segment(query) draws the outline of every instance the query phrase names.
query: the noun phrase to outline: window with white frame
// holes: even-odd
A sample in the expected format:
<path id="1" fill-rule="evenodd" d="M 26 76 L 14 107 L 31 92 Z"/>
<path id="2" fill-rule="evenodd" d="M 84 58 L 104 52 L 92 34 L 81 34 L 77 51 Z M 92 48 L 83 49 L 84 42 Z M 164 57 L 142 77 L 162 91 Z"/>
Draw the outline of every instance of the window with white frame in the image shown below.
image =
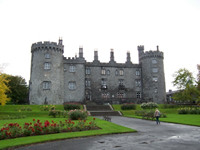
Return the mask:
<path id="1" fill-rule="evenodd" d="M 141 99 L 141 92 L 137 92 L 136 95 L 137 98 Z"/>
<path id="2" fill-rule="evenodd" d="M 46 53 L 45 56 L 46 59 L 50 59 L 50 54 L 48 53 Z"/>
<path id="3" fill-rule="evenodd" d="M 140 76 L 140 71 L 138 70 L 136 70 L 136 76 Z"/>
<path id="4" fill-rule="evenodd" d="M 44 90 L 49 90 L 51 86 L 51 82 L 49 81 L 44 81 L 42 85 Z"/>
<path id="5" fill-rule="evenodd" d="M 91 72 L 90 68 L 86 68 L 86 75 L 90 75 L 91 73 Z"/>
<path id="6" fill-rule="evenodd" d="M 159 72 L 158 71 L 158 68 L 152 68 L 152 72 L 155 73 Z"/>
<path id="7" fill-rule="evenodd" d="M 69 68 L 69 72 L 75 72 L 76 71 L 76 67 L 74 65 L 70 65 Z"/>
<path id="8" fill-rule="evenodd" d="M 45 62 L 44 65 L 44 69 L 46 70 L 50 70 L 51 68 L 51 64 L 49 62 Z"/>
<path id="9" fill-rule="evenodd" d="M 141 80 L 135 80 L 135 83 L 137 87 L 140 87 L 141 85 Z"/>
<path id="10" fill-rule="evenodd" d="M 124 70 L 122 69 L 119 70 L 119 75 L 122 76 L 124 75 Z"/>
<path id="11" fill-rule="evenodd" d="M 105 68 L 102 68 L 101 70 L 101 74 L 104 75 L 106 75 L 106 71 Z"/>
<path id="12" fill-rule="evenodd" d="M 156 59 L 152 59 L 152 64 L 157 64 L 157 60 Z"/>
<path id="13" fill-rule="evenodd" d="M 68 84 L 68 88 L 71 90 L 75 90 L 76 88 L 76 82 L 74 81 L 70 81 Z"/>

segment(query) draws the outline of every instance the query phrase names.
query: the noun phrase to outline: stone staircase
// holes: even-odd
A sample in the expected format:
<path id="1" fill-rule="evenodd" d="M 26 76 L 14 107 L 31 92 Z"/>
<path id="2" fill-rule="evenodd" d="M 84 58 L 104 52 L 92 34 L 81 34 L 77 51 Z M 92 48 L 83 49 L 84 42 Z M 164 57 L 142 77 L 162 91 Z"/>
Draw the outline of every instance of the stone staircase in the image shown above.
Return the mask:
<path id="1" fill-rule="evenodd" d="M 118 111 L 114 111 L 111 105 L 107 104 L 109 105 L 85 105 L 85 109 L 89 112 L 89 115 L 94 116 L 121 116 L 121 113 Z"/>

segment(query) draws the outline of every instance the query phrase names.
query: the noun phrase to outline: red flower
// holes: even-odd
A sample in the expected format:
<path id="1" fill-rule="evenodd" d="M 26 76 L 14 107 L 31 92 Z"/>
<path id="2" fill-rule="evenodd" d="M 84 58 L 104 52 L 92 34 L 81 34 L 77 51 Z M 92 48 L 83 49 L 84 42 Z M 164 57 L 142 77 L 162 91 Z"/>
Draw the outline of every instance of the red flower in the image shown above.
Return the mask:
<path id="1" fill-rule="evenodd" d="M 96 118 L 93 118 L 94 121 Z"/>
<path id="2" fill-rule="evenodd" d="M 35 121 L 35 119 L 32 120 Z"/>
<path id="3" fill-rule="evenodd" d="M 41 121 L 38 119 L 37 122 L 38 123 Z"/>
<path id="4" fill-rule="evenodd" d="M 34 128 L 32 128 L 32 132 L 35 132 Z"/>

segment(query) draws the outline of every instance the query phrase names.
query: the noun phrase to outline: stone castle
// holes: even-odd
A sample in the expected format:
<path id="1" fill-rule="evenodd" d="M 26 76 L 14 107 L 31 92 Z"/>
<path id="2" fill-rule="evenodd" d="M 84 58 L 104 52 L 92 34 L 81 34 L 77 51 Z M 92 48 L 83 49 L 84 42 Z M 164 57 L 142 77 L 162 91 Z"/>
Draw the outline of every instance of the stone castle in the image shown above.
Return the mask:
<path id="1" fill-rule="evenodd" d="M 31 64 L 31 70 L 29 100 L 31 104 L 62 104 L 66 102 L 82 102 L 91 101 L 99 104 L 112 103 L 110 104 L 129 103 L 131 102 L 136 103 L 147 102 L 151 101 L 159 103 L 164 103 L 166 100 L 165 79 L 163 59 L 164 59 L 163 52 L 159 51 L 159 47 L 157 45 L 157 50 L 153 51 L 144 51 L 144 46 L 137 46 L 139 57 L 139 64 L 133 64 L 131 61 L 130 52 L 127 52 L 127 58 L 125 63 L 117 63 L 114 58 L 114 52 L 111 48 L 110 57 L 110 61 L 107 63 L 100 62 L 98 58 L 98 51 L 94 51 L 94 58 L 93 62 L 87 62 L 83 55 L 83 48 L 79 47 L 79 55 L 72 58 L 67 58 L 63 56 L 64 50 L 64 46 L 60 38 L 58 43 L 54 42 L 40 42 L 32 44 L 31 51 L 32 55 Z"/>

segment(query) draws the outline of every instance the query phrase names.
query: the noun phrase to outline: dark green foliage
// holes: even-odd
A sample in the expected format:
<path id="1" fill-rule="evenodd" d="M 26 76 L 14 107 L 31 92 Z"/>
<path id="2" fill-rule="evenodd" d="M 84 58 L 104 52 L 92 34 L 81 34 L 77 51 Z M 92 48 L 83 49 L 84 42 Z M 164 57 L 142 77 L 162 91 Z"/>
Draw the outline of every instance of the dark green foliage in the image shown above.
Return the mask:
<path id="1" fill-rule="evenodd" d="M 135 110 L 136 109 L 136 105 L 134 104 L 123 104 L 122 106 L 121 104 L 121 109 L 124 110 Z"/>
<path id="2" fill-rule="evenodd" d="M 23 104 L 28 103 L 28 87 L 26 82 L 25 79 L 19 76 L 11 76 L 11 74 L 8 78 L 9 82 L 8 81 L 8 86 L 10 90 L 6 94 L 10 99 L 11 97 L 11 102 L 15 104 Z"/>
<path id="3" fill-rule="evenodd" d="M 80 104 L 77 104 L 74 103 L 70 104 L 64 104 L 64 110 L 68 111 L 71 110 L 77 109 L 81 109 L 81 108 Z"/>
<path id="4" fill-rule="evenodd" d="M 54 109 L 49 111 L 49 116 L 51 116 L 55 118 L 58 117 L 64 117 L 64 119 L 67 115 L 66 116 L 66 111 L 64 110 L 65 111 L 57 110 Z"/>
<path id="5" fill-rule="evenodd" d="M 165 104 L 161 107 L 164 109 L 173 108 L 180 108 L 181 106 L 182 105 L 169 104 Z"/>

